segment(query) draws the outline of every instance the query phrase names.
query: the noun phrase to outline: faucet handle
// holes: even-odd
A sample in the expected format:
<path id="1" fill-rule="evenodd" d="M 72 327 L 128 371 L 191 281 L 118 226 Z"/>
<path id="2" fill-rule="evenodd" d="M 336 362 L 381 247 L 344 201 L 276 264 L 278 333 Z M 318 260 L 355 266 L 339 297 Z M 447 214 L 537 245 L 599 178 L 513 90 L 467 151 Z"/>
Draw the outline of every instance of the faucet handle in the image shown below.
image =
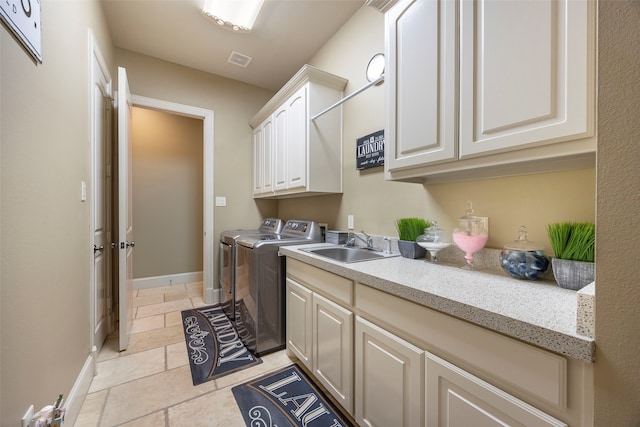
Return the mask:
<path id="1" fill-rule="evenodd" d="M 361 233 L 365 236 L 366 240 L 367 248 L 373 248 L 373 238 L 365 232 L 363 231 L 365 230 L 361 230 Z"/>

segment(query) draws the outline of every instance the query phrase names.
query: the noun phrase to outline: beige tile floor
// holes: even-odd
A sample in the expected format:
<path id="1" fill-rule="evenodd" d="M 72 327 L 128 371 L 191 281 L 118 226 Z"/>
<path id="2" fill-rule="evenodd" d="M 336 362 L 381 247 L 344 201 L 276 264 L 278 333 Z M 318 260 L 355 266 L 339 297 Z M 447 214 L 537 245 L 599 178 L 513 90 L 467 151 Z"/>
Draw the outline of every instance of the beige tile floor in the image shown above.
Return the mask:
<path id="1" fill-rule="evenodd" d="M 263 363 L 197 386 L 193 387 L 181 323 L 181 310 L 205 305 L 202 299 L 202 282 L 188 284 L 139 290 L 134 300 L 135 312 L 129 346 L 126 351 L 117 352 L 118 338 L 115 334 L 108 338 L 98 356 L 97 373 L 93 380 L 74 427 L 146 426 L 190 427 L 207 426 L 244 427 L 244 423 L 230 388 L 236 385 L 291 363 L 283 350 L 262 357 Z"/>

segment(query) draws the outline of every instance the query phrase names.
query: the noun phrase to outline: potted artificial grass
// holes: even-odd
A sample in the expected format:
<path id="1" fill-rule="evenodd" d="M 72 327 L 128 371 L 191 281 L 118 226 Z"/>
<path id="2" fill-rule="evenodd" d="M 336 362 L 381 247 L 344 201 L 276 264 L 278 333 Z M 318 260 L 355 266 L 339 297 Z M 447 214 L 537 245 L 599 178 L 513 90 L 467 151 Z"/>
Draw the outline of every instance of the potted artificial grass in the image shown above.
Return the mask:
<path id="1" fill-rule="evenodd" d="M 423 258 L 426 254 L 426 250 L 416 243 L 416 238 L 424 233 L 425 229 L 431 226 L 431 222 L 422 218 L 413 217 L 397 219 L 395 223 L 398 233 L 399 238 L 398 245 L 401 255 L 406 258 L 415 259 Z"/>
<path id="2" fill-rule="evenodd" d="M 595 237 L 595 224 L 587 222 L 561 222 L 547 225 L 547 232 L 554 254 L 552 261 L 552 269 L 559 286 L 569 289 L 578 290 L 594 281 Z"/>

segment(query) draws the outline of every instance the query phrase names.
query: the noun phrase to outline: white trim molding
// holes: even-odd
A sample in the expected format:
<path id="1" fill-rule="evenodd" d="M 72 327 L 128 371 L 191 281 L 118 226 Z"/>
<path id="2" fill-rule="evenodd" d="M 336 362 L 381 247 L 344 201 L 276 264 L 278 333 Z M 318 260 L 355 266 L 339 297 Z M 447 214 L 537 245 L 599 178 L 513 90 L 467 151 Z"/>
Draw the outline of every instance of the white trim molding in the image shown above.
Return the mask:
<path id="1" fill-rule="evenodd" d="M 146 289 L 150 288 L 183 284 L 203 281 L 203 271 L 191 272 L 149 277 L 134 279 L 134 289 Z"/>
<path id="2" fill-rule="evenodd" d="M 96 347 L 93 347 L 93 351 L 89 355 L 84 364 L 75 382 L 64 403 L 65 407 L 65 423 L 73 427 L 75 423 L 88 393 L 93 378 L 96 373 L 97 354 Z"/>

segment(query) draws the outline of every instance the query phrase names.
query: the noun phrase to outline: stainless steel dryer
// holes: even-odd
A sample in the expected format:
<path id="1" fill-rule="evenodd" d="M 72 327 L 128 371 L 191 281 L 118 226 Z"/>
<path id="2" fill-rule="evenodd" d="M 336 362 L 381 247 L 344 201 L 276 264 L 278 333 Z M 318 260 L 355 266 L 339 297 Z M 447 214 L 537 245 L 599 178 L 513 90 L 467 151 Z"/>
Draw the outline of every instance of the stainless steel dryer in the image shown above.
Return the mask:
<path id="1" fill-rule="evenodd" d="M 280 246 L 321 242 L 321 230 L 317 222 L 305 220 L 288 220 L 280 234 L 267 233 L 259 235 L 240 236 L 237 241 L 236 281 L 235 300 L 236 310 L 235 327 L 243 343 L 256 354 L 262 354 L 285 347 L 285 275 L 286 271 L 285 258 L 278 253 Z"/>
<path id="2" fill-rule="evenodd" d="M 229 319 L 233 321 L 235 317 L 235 306 L 234 301 L 235 279 L 236 249 L 236 240 L 243 235 L 260 234 L 270 233 L 271 234 L 280 234 L 284 225 L 284 221 L 277 218 L 265 218 L 260 225 L 258 229 L 240 229 L 224 231 L 220 234 L 219 251 L 219 283 L 221 290 L 221 302 L 223 310 Z"/>

